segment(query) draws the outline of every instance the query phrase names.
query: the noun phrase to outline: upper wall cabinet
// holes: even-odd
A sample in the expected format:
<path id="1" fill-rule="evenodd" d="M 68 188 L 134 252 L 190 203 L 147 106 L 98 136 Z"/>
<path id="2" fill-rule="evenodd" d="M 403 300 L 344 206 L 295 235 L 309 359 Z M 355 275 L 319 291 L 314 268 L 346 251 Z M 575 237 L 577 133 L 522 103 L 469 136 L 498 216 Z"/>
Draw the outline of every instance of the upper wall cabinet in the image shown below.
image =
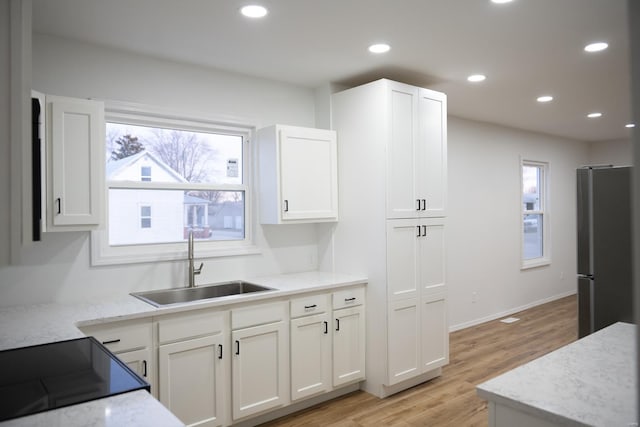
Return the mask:
<path id="1" fill-rule="evenodd" d="M 278 125 L 258 130 L 258 147 L 260 219 L 263 224 L 302 223 L 338 221 L 338 185 L 337 162 L 337 144 L 335 131 Z"/>
<path id="2" fill-rule="evenodd" d="M 445 216 L 446 174 L 446 98 L 443 94 L 429 90 L 389 81 L 386 94 L 386 102 L 380 105 L 386 112 L 389 136 L 387 143 L 387 218 L 412 218 Z"/>
<path id="3" fill-rule="evenodd" d="M 44 200 L 43 231 L 80 231 L 98 228 L 103 221 L 104 179 L 104 128 L 104 103 L 90 100 L 40 95 L 36 96 L 44 106 L 41 121 L 44 125 L 44 155 L 43 159 L 44 169 L 43 178 Z"/>

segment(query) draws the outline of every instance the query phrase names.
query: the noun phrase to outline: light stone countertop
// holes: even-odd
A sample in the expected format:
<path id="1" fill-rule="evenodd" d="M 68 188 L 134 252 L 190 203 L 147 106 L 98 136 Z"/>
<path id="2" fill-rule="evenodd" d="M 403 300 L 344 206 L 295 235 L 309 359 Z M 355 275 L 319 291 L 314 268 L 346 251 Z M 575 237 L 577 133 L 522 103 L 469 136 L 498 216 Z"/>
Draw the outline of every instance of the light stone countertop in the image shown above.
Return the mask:
<path id="1" fill-rule="evenodd" d="M 366 283 L 367 279 L 363 277 L 323 272 L 307 272 L 244 279 L 250 282 L 276 289 L 272 291 L 245 294 L 157 308 L 129 295 L 120 295 L 109 298 L 99 298 L 93 302 L 58 303 L 0 308 L 0 350 L 36 345 L 84 337 L 77 327 L 160 315 L 198 309 L 218 307 L 222 309 L 238 304 L 292 296 L 300 293 L 336 289 Z M 138 391 L 71 406 L 2 422 L 0 426 L 63 426 L 68 427 L 116 425 L 144 426 L 149 425 L 166 426 L 183 425 L 174 416 L 146 391 Z"/>
<path id="2" fill-rule="evenodd" d="M 130 295 L 121 295 L 110 298 L 100 298 L 94 302 L 60 303 L 0 308 L 0 350 L 28 346 L 84 337 L 78 327 L 131 319 L 155 316 L 197 309 L 218 307 L 225 308 L 234 304 L 240 304 L 290 296 L 305 292 L 335 289 L 364 283 L 368 281 L 364 277 L 322 272 L 298 273 L 251 278 L 246 281 L 276 289 L 272 291 L 243 294 L 157 308 Z"/>
<path id="3" fill-rule="evenodd" d="M 175 427 L 184 426 L 173 414 L 144 390 L 139 390 L 106 398 L 99 399 L 84 403 L 1 422 L 2 427 L 34 427 L 101 426 Z"/>
<path id="4" fill-rule="evenodd" d="M 636 325 L 624 323 L 617 323 L 501 375 L 477 386 L 477 394 L 483 398 L 559 425 L 578 426 L 637 426 L 636 349 Z"/>

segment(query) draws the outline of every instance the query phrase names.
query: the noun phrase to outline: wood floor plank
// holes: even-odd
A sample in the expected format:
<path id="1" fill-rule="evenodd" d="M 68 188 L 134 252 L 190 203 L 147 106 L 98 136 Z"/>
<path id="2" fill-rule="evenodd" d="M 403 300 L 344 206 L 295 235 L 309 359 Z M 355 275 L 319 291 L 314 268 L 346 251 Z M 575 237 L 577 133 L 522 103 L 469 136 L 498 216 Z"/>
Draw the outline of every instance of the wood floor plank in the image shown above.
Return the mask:
<path id="1" fill-rule="evenodd" d="M 262 425 L 270 427 L 327 426 L 340 427 L 387 426 L 427 426 L 486 427 L 488 423 L 487 403 L 475 395 L 476 385 L 570 343 L 577 339 L 577 297 L 573 295 L 514 314 L 520 320 L 508 325 L 497 320 L 450 333 L 450 362 L 443 370 L 442 376 L 384 399 L 379 399 L 367 393 L 358 391 Z"/>

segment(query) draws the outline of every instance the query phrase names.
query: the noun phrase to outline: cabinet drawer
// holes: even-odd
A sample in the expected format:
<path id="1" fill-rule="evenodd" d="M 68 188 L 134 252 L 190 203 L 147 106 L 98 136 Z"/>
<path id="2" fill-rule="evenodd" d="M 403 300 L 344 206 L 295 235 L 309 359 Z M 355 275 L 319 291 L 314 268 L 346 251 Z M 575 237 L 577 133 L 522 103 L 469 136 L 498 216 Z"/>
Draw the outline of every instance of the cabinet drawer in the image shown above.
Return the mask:
<path id="1" fill-rule="evenodd" d="M 305 316 L 327 312 L 329 305 L 329 294 L 320 294 L 318 295 L 305 296 L 291 299 L 290 304 L 291 318 L 295 318 Z"/>
<path id="2" fill-rule="evenodd" d="M 240 308 L 232 310 L 231 319 L 232 330 L 236 330 L 259 325 L 264 324 L 287 320 L 287 302 L 277 302 L 277 303 L 254 305 Z"/>
<path id="3" fill-rule="evenodd" d="M 363 305 L 365 296 L 365 291 L 363 287 L 358 287 L 356 288 L 351 288 L 339 291 L 333 293 L 333 301 L 332 305 L 334 310 L 347 307 L 354 306 Z"/>
<path id="4" fill-rule="evenodd" d="M 196 337 L 220 333 L 224 331 L 228 312 L 202 310 L 202 311 L 186 313 L 179 313 L 158 319 L 158 340 L 160 344 Z"/>
<path id="5" fill-rule="evenodd" d="M 112 352 L 116 353 L 134 350 L 152 346 L 152 328 L 151 319 L 147 320 L 127 322 L 118 322 L 101 325 L 96 325 L 79 328 L 88 336 L 93 336 Z"/>

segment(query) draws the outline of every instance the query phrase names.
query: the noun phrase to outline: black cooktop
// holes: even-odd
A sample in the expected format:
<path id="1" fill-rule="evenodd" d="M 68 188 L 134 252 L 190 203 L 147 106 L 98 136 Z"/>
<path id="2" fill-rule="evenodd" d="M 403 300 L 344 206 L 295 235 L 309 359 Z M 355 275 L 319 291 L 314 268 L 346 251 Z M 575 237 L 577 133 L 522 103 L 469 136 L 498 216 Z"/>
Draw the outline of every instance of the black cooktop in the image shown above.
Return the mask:
<path id="1" fill-rule="evenodd" d="M 99 342 L 92 337 L 83 338 L 40 345 L 0 351 L 0 421 L 101 398 L 141 389 L 151 390 L 149 384 L 118 359 Z"/>

